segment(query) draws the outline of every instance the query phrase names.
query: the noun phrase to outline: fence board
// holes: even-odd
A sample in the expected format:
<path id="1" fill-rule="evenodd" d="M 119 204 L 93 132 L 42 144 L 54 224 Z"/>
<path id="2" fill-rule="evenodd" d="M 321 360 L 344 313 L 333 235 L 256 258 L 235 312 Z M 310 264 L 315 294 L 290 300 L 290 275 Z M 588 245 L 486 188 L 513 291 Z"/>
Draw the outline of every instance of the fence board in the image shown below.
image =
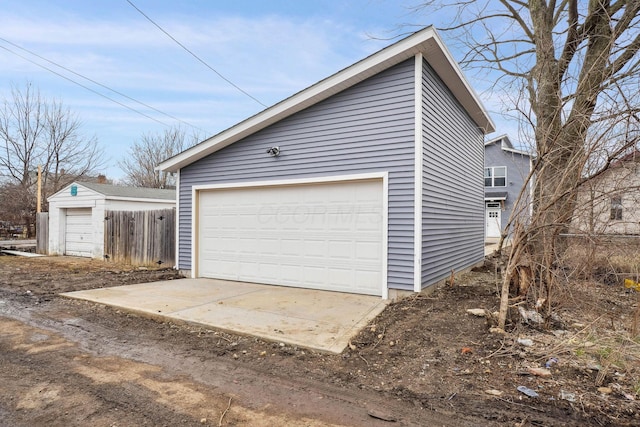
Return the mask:
<path id="1" fill-rule="evenodd" d="M 175 209 L 165 209 L 150 211 L 107 211 L 105 217 L 105 238 L 104 245 L 105 257 L 106 261 L 118 262 L 144 266 L 156 265 L 171 266 L 175 265 Z"/>
<path id="2" fill-rule="evenodd" d="M 49 223 L 48 220 L 49 216 L 48 212 L 36 213 L 36 253 L 41 254 L 48 254 L 49 227 Z"/>

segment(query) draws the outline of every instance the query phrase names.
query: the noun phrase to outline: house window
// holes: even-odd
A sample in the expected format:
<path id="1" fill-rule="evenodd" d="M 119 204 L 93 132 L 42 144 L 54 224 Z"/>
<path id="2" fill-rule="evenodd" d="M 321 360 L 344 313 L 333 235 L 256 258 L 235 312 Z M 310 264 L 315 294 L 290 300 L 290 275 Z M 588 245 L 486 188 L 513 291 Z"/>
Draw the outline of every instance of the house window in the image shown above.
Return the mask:
<path id="1" fill-rule="evenodd" d="M 615 197 L 611 197 L 611 208 L 610 219 L 613 220 L 622 220 L 622 209 L 623 211 L 622 202 L 622 198 L 619 196 Z"/>
<path id="2" fill-rule="evenodd" d="M 506 187 L 506 167 L 502 166 L 500 167 L 486 167 L 484 177 L 485 183 L 485 187 Z"/>

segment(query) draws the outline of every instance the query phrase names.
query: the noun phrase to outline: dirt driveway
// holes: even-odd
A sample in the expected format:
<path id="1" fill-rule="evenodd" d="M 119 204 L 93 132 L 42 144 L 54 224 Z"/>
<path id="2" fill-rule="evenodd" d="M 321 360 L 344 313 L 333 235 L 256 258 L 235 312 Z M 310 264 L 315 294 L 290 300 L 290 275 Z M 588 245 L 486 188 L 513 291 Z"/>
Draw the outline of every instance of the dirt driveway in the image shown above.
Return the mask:
<path id="1" fill-rule="evenodd" d="M 179 425 L 244 426 L 343 426 L 424 425 L 434 426 L 563 425 L 638 425 L 640 421 L 638 362 L 634 340 L 606 342 L 603 332 L 612 322 L 589 311 L 592 323 L 565 324 L 565 338 L 558 338 L 549 331 L 516 330 L 514 336 L 491 334 L 486 320 L 467 314 L 466 308 L 495 308 L 495 286 L 491 272 L 477 272 L 431 295 L 418 295 L 389 306 L 341 355 L 332 356 L 248 337 L 235 336 L 194 326 L 164 323 L 90 303 L 57 297 L 59 292 L 170 279 L 178 276 L 172 270 L 138 270 L 85 259 L 0 257 L 0 426 L 90 425 L 103 426 Z M 616 290 L 606 297 L 608 311 L 625 320 L 632 316 L 637 303 L 636 295 Z M 528 368 L 542 365 L 556 355 L 550 378 L 532 375 Z M 516 390 L 519 385 L 539 393 L 535 399 Z M 532 339 L 533 347 L 517 345 L 516 337 Z M 600 335 L 583 333 L 592 326 Z M 577 312 L 568 310 L 564 317 L 569 319 Z M 592 291 L 602 293 L 603 289 L 593 286 Z M 601 365 L 593 366 L 593 355 Z"/>

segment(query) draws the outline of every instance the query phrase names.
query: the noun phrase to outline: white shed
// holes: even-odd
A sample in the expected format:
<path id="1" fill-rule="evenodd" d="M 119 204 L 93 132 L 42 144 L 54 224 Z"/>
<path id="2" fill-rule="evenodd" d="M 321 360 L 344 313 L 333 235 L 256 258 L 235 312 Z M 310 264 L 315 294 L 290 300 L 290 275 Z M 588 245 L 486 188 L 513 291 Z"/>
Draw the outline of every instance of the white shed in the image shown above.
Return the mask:
<path id="1" fill-rule="evenodd" d="M 104 224 L 106 211 L 144 211 L 175 208 L 175 190 L 141 188 L 82 182 L 74 182 L 48 198 L 49 206 L 49 255 L 67 255 L 96 258 L 104 258 Z"/>

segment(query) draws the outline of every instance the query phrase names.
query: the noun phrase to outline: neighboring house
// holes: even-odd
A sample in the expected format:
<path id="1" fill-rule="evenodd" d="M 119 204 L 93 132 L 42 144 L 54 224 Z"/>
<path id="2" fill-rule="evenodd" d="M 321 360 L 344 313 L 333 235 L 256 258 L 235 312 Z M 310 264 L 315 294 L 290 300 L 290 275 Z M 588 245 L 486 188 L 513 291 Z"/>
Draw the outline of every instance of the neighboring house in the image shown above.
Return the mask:
<path id="1" fill-rule="evenodd" d="M 178 268 L 190 271 L 191 276 L 377 295 L 388 298 L 390 291 L 418 291 L 484 259 L 484 240 L 482 167 L 484 134 L 494 131 L 494 125 L 435 30 L 431 26 L 408 37 L 327 78 L 244 121 L 159 164 L 158 170 L 178 173 Z"/>
<path id="2" fill-rule="evenodd" d="M 48 198 L 49 206 L 49 240 L 48 251 L 50 255 L 69 255 L 96 258 L 104 258 L 104 227 L 106 211 L 142 211 L 175 208 L 175 190 L 126 187 L 84 182 L 74 182 Z"/>
<path id="3" fill-rule="evenodd" d="M 522 188 L 525 184 L 531 169 L 531 157 L 529 153 L 514 148 L 507 135 L 503 135 L 485 142 L 484 175 L 485 197 L 485 238 L 500 238 L 502 232 L 506 227 Z M 524 207 L 523 215 L 528 214 L 526 199 L 520 206 Z"/>
<path id="4" fill-rule="evenodd" d="M 640 203 L 640 152 L 634 151 L 615 162 L 603 173 L 585 182 L 580 188 L 572 224 L 572 233 L 636 235 L 640 234 L 640 211 L 638 207 Z"/>

